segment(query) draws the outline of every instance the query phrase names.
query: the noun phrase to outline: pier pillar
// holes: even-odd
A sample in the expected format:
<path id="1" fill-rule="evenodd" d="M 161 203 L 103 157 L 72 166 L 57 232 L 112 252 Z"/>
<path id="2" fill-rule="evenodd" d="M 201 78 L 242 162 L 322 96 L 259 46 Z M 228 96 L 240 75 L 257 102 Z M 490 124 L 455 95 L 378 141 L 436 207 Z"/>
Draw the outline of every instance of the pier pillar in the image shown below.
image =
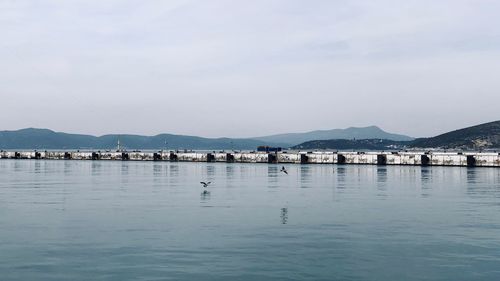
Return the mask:
<path id="1" fill-rule="evenodd" d="M 428 166 L 430 164 L 430 160 L 429 156 L 425 155 L 421 155 L 421 165 L 424 166 Z"/>
<path id="2" fill-rule="evenodd" d="M 474 155 L 467 155 L 466 159 L 467 165 L 468 167 L 472 167 L 476 166 L 476 157 L 475 159 Z"/>
<path id="3" fill-rule="evenodd" d="M 300 163 L 303 164 L 304 164 L 308 162 L 308 156 L 305 154 L 300 154 Z"/>
<path id="4" fill-rule="evenodd" d="M 387 156 L 383 154 L 378 154 L 377 157 L 377 165 L 386 165 L 387 161 Z"/>
<path id="5" fill-rule="evenodd" d="M 121 159 L 122 161 L 126 161 L 129 160 L 129 154 L 124 152 L 122 152 Z"/>
<path id="6" fill-rule="evenodd" d="M 36 152 L 35 150 L 35 157 L 33 158 L 37 159 L 41 159 L 41 153 L 40 152 Z"/>
<path id="7" fill-rule="evenodd" d="M 153 156 L 153 161 L 161 161 L 162 159 L 162 157 L 160 153 L 154 153 Z"/>
<path id="8" fill-rule="evenodd" d="M 71 157 L 71 153 L 67 152 L 65 152 L 64 154 L 64 158 L 65 160 L 69 160 L 73 157 Z"/>
<path id="9" fill-rule="evenodd" d="M 91 159 L 94 160 L 99 160 L 100 158 L 100 154 L 95 152 L 92 152 L 92 154 Z"/>
<path id="10" fill-rule="evenodd" d="M 215 155 L 211 154 L 213 153 L 208 153 L 207 156 L 207 162 L 215 162 Z"/>
<path id="11" fill-rule="evenodd" d="M 337 164 L 345 164 L 346 162 L 346 157 L 344 155 L 340 154 L 338 154 L 337 157 Z"/>
<path id="12" fill-rule="evenodd" d="M 276 154 L 270 153 L 268 155 L 268 163 L 277 163 L 277 158 Z"/>
<path id="13" fill-rule="evenodd" d="M 19 152 L 15 152 L 14 155 L 14 159 L 20 159 L 21 157 L 21 153 Z"/>
<path id="14" fill-rule="evenodd" d="M 178 156 L 174 153 L 170 153 L 169 158 L 170 161 L 178 161 Z"/>
<path id="15" fill-rule="evenodd" d="M 226 156 L 226 162 L 229 163 L 233 163 L 235 162 L 234 155 L 230 153 L 227 153 Z"/>

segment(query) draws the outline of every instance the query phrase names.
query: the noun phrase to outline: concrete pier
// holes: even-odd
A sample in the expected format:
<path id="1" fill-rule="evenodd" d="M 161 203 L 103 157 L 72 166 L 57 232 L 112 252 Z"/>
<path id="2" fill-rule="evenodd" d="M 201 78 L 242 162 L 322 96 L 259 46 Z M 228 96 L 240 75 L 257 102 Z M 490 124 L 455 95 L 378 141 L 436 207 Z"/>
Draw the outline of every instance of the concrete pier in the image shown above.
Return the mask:
<path id="1" fill-rule="evenodd" d="M 439 166 L 500 167 L 500 153 L 492 152 L 377 152 L 294 152 L 286 151 L 274 153 L 256 152 L 215 152 L 211 153 L 201 152 L 175 152 L 171 151 L 145 152 L 128 152 L 124 151 L 112 152 L 88 151 L 84 152 L 76 151 L 0 151 L 0 159 L 37 159 L 60 160 L 108 160 L 131 161 L 209 162 L 246 163 L 282 163 L 305 164 L 355 164 L 378 165 L 406 165 Z"/>

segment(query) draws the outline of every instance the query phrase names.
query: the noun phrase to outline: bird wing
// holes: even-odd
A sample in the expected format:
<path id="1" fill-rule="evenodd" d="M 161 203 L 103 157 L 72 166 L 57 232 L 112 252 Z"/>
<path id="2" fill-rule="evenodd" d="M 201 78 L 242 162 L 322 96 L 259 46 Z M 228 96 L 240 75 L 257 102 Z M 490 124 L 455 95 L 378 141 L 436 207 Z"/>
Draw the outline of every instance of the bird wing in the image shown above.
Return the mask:
<path id="1" fill-rule="evenodd" d="M 211 184 L 211 182 L 207 182 L 206 184 L 209 185 L 207 184 Z"/>
<path id="2" fill-rule="evenodd" d="M 288 172 L 286 170 L 282 171 L 286 174 L 288 174 Z"/>
<path id="3" fill-rule="evenodd" d="M 201 184 L 206 185 L 206 183 L 204 182 L 200 182 Z"/>

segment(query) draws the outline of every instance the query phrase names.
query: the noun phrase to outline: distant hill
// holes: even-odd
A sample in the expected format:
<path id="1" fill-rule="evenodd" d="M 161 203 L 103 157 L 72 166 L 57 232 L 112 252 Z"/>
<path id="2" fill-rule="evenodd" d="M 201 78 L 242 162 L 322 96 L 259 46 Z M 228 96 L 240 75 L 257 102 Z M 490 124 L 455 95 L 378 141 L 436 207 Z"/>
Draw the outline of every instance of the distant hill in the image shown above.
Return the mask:
<path id="1" fill-rule="evenodd" d="M 45 129 L 28 128 L 14 131 L 0 131 L 0 149 L 112 149 L 116 148 L 118 139 L 123 147 L 127 149 L 165 149 L 204 149 L 256 149 L 259 145 L 282 146 L 286 146 L 284 143 L 278 143 L 266 142 L 253 139 L 212 138 L 167 134 L 162 134 L 154 136 L 126 135 L 106 135 L 98 137 L 89 135 L 60 133 Z"/>
<path id="2" fill-rule="evenodd" d="M 309 140 L 335 138 L 359 139 L 366 138 L 384 138 L 396 140 L 406 140 L 413 139 L 407 136 L 388 133 L 375 126 L 371 127 L 340 129 L 302 133 L 285 134 L 255 138 L 205 138 L 201 137 L 169 134 L 162 134 L 154 136 L 147 136 L 123 134 L 104 135 L 99 137 L 90 135 L 61 133 L 46 129 L 30 128 L 12 131 L 0 131 L 0 149 L 115 149 L 119 138 L 123 147 L 127 149 L 176 149 L 197 149 L 201 150 L 224 149 L 239 149 L 252 150 L 262 145 L 275 146 L 286 148 Z"/>
<path id="3" fill-rule="evenodd" d="M 426 148 L 446 148 L 471 149 L 500 148 L 500 120 L 498 121 L 490 122 L 453 131 L 430 138 L 421 138 L 417 139 L 410 144 L 411 147 Z"/>
<path id="4" fill-rule="evenodd" d="M 318 140 L 308 141 L 292 147 L 295 149 L 330 149 L 343 150 L 347 149 L 370 150 L 382 150 L 412 148 L 432 148 L 455 149 L 483 149 L 500 148 L 500 120 L 492 122 L 457 130 L 429 138 L 421 138 L 409 141 L 405 140 L 399 141 L 384 139 L 340 139 Z"/>
<path id="5" fill-rule="evenodd" d="M 386 150 L 404 147 L 415 148 L 436 148 L 477 149 L 500 148 L 500 120 L 445 133 L 434 137 L 414 139 L 410 137 L 386 132 L 375 126 L 356 128 L 339 129 L 301 133 L 284 134 L 254 138 L 207 138 L 191 136 L 168 134 L 161 134 L 154 136 L 128 135 L 128 134 L 96 136 L 55 132 L 51 130 L 30 128 L 13 131 L 0 131 L 0 149 L 115 149 L 119 138 L 123 147 L 130 150 L 139 149 L 184 149 L 207 150 L 238 149 L 253 150 L 262 145 L 285 147 L 292 147 L 298 149 L 341 149 Z"/>
<path id="6" fill-rule="evenodd" d="M 321 140 L 342 139 L 346 140 L 351 139 L 382 139 L 398 141 L 409 141 L 414 139 L 414 138 L 404 135 L 389 133 L 384 131 L 376 126 L 370 126 L 368 127 L 352 127 L 344 129 L 320 130 L 302 133 L 294 133 L 282 134 L 260 137 L 254 139 L 267 142 L 282 143 L 287 143 L 291 146 L 314 140 Z"/>
<path id="7" fill-rule="evenodd" d="M 362 139 L 358 140 L 336 139 L 331 140 L 318 140 L 305 142 L 299 145 L 292 147 L 292 149 L 307 150 L 321 149 L 324 150 L 348 150 L 352 149 L 359 150 L 395 150 L 402 149 L 412 141 L 398 141 L 379 139 Z"/>

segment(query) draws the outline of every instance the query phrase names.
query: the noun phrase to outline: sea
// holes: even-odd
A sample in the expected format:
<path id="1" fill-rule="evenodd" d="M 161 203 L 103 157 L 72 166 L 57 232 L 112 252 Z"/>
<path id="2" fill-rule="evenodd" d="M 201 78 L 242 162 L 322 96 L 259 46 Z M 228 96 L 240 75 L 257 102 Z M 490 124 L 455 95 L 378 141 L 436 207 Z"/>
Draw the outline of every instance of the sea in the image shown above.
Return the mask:
<path id="1" fill-rule="evenodd" d="M 130 161 L 16 160 L 1 159 L 0 164 L 0 280 L 316 280 L 500 280 L 500 168 L 349 165 L 315 164 L 308 165 L 293 164 L 283 165 L 288 173 L 281 172 L 281 164 L 137 162 Z M 205 189 L 199 182 L 211 182 Z"/>

